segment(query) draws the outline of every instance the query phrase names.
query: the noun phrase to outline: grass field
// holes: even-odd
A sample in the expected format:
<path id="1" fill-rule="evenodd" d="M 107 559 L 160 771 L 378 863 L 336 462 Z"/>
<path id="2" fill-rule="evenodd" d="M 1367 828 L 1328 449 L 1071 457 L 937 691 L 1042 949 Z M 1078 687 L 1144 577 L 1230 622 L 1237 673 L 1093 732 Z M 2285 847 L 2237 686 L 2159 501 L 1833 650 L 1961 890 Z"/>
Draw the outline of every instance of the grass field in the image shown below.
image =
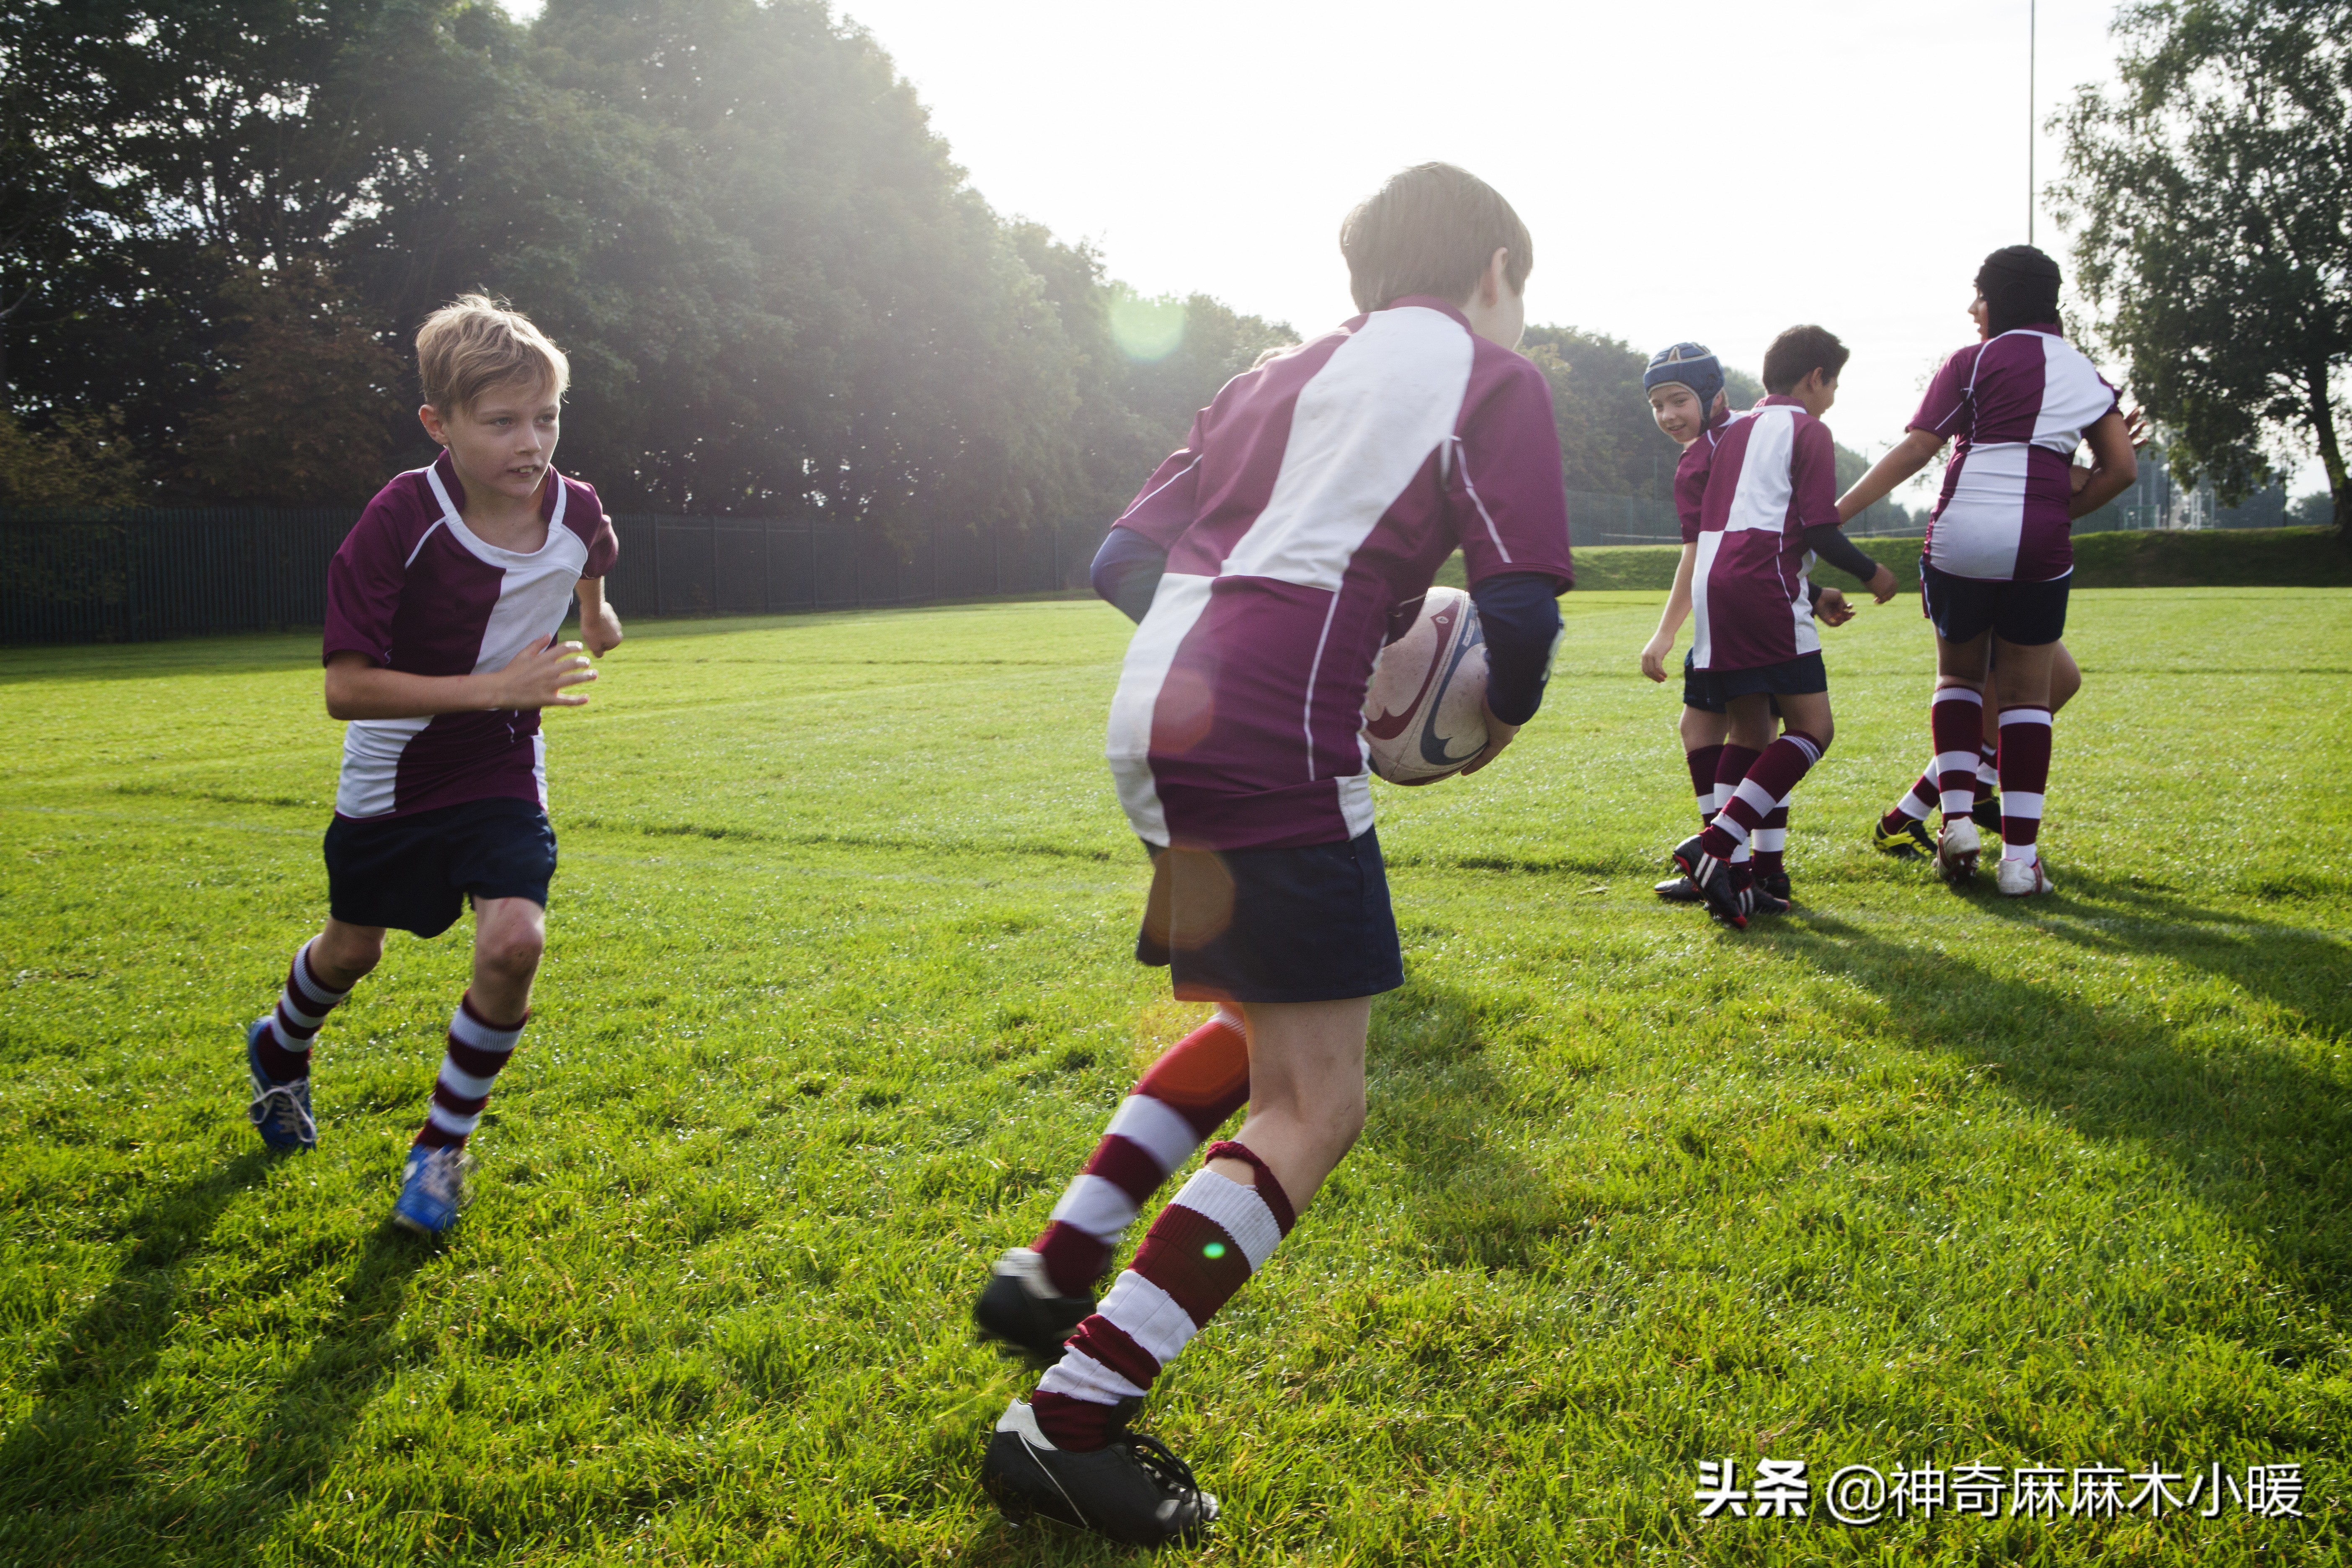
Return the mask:
<path id="1" fill-rule="evenodd" d="M 0 655 L 0 1564 L 1108 1563 L 1120 1555 L 1043 1526 L 1003 1527 L 976 1486 L 982 1436 L 1023 1379 L 967 1337 L 967 1302 L 996 1250 L 1031 1237 L 1139 1066 L 1197 1016 L 1125 956 L 1146 876 L 1097 756 L 1125 623 L 1095 603 L 635 626 L 587 710 L 551 718 L 551 770 L 563 857 L 536 1019 L 477 1137 L 478 1203 L 451 1240 L 415 1244 L 382 1226 L 466 963 L 462 942 L 404 939 L 320 1040 L 319 1153 L 272 1163 L 244 1123 L 240 1039 L 323 909 L 319 852 L 340 738 L 320 710 L 313 637 Z M 1484 775 L 1381 798 L 1412 983 L 1376 1012 L 1368 1135 L 1273 1265 L 1186 1353 L 1147 1417 L 1226 1500 L 1209 1563 L 2326 1563 L 2352 1552 L 2352 879 L 2347 862 L 2352 592 L 2242 589 L 2080 592 L 2070 637 L 2089 684 L 2061 721 L 2045 845 L 2059 894 L 2028 905 L 1950 891 L 1864 848 L 1865 826 L 1923 760 L 1927 634 L 1900 602 L 1831 636 L 1840 737 L 1794 812 L 1800 915 L 1734 935 L 1647 892 L 1689 813 L 1667 691 L 1633 673 L 1656 595 L 1578 593 L 1547 711 Z M 2305 1519 L 1950 1517 L 1842 1526 L 1822 1506 L 1832 1469 L 1976 1464 L 2181 1472 L 2300 1463 Z M 1698 1518 L 1698 1461 L 1808 1460 L 1811 1518 Z"/>

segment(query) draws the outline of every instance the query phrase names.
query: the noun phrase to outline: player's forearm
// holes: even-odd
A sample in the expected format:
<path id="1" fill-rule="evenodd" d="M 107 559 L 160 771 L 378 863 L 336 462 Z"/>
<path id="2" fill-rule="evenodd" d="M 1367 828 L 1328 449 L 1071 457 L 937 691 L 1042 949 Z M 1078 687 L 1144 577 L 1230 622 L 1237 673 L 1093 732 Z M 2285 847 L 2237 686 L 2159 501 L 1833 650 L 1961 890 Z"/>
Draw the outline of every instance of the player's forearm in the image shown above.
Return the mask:
<path id="1" fill-rule="evenodd" d="M 1692 607 L 1692 591 L 1696 547 L 1686 543 L 1682 550 L 1670 594 L 1657 626 L 1655 637 L 1670 644 L 1689 616 Z"/>
<path id="2" fill-rule="evenodd" d="M 2130 489 L 2137 479 L 2136 471 L 2119 472 L 2103 468 L 2094 468 L 2082 489 L 2069 500 L 2069 520 L 2079 520 L 2101 509 Z"/>
<path id="3" fill-rule="evenodd" d="M 331 717 L 339 721 L 402 719 L 512 709 L 520 705 L 499 671 L 436 678 L 367 666 L 330 665 L 325 677 L 326 707 Z"/>
<path id="4" fill-rule="evenodd" d="M 1944 439 L 1927 431 L 1913 429 L 1837 500 L 1837 510 L 1840 522 L 1848 521 L 1891 493 L 1896 488 L 1916 475 L 1942 447 Z"/>

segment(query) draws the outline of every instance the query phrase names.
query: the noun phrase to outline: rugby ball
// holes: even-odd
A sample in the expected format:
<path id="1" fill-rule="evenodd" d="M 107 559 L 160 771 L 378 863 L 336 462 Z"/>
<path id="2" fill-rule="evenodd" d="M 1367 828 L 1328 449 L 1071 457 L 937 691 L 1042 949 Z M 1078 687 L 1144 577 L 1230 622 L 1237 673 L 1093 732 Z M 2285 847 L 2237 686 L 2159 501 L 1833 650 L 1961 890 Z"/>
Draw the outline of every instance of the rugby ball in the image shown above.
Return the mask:
<path id="1" fill-rule="evenodd" d="M 1483 707 L 1489 669 L 1475 605 L 1463 590 L 1442 586 L 1430 588 L 1412 628 L 1381 651 L 1370 682 L 1364 710 L 1366 744 L 1372 771 L 1390 782 L 1408 785 L 1428 784 L 1452 775 L 1483 752 L 1488 739 Z"/>

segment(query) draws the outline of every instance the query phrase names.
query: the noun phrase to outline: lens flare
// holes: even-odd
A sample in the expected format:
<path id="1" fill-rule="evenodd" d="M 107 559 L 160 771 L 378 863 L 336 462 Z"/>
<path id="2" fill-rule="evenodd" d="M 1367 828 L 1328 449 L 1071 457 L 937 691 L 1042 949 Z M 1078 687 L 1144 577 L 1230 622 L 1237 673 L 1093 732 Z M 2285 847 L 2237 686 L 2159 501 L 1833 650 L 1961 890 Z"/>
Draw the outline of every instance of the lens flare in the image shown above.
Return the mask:
<path id="1" fill-rule="evenodd" d="M 1183 302 L 1173 298 L 1144 299 L 1123 289 L 1115 294 L 1108 305 L 1108 326 L 1115 344 L 1127 358 L 1137 363 L 1153 363 L 1165 358 L 1182 344 L 1186 323 Z"/>

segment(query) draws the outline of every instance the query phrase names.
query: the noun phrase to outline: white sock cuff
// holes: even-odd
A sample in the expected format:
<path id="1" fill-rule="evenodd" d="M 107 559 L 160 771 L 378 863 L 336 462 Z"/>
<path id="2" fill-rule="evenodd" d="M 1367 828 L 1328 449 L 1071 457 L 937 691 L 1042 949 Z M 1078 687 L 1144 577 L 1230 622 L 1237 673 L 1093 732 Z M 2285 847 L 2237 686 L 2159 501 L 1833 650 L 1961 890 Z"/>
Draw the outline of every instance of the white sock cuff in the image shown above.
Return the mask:
<path id="1" fill-rule="evenodd" d="M 1037 1386 L 1038 1392 L 1049 1392 L 1088 1403 L 1114 1405 L 1123 1399 L 1146 1397 L 1147 1392 L 1079 1350 L 1065 1348 L 1059 1361 L 1044 1374 Z"/>
<path id="2" fill-rule="evenodd" d="M 1107 1245 L 1115 1245 L 1137 1215 L 1137 1205 L 1121 1187 L 1105 1178 L 1090 1173 L 1082 1173 L 1073 1179 L 1050 1215 L 1053 1220 L 1066 1224 Z"/>
<path id="3" fill-rule="evenodd" d="M 2043 816 L 2045 796 L 2042 793 L 2018 791 L 2009 791 L 2001 796 L 2001 811 L 2004 817 L 2038 820 Z"/>
<path id="4" fill-rule="evenodd" d="M 1122 1271 L 1097 1309 L 1097 1313 L 1126 1333 L 1142 1350 L 1164 1367 L 1177 1356 L 1197 1330 L 1197 1324 L 1165 1290 L 1130 1268 Z"/>
<path id="5" fill-rule="evenodd" d="M 2004 841 L 2001 858 L 2005 862 L 2031 863 L 2038 858 L 2038 843 L 2010 844 Z"/>
<path id="6" fill-rule="evenodd" d="M 436 1101 L 430 1106 L 427 1121 L 434 1126 L 446 1132 L 460 1137 L 469 1136 L 476 1129 L 480 1120 L 480 1112 L 466 1115 L 458 1115 L 448 1110 Z"/>
<path id="7" fill-rule="evenodd" d="M 1935 762 L 1935 773 L 1939 781 L 1945 775 L 1962 773 L 1971 778 L 1975 776 L 1979 758 L 1972 752 L 1954 751 L 1937 753 Z"/>
<path id="8" fill-rule="evenodd" d="M 1735 846 L 1734 851 L 1727 863 L 1734 866 L 1748 864 L 1752 859 L 1751 847 L 1743 837 Z"/>
<path id="9" fill-rule="evenodd" d="M 1785 852 L 1787 830 L 1783 828 L 1759 828 L 1750 837 L 1750 845 L 1756 852 Z"/>
<path id="10" fill-rule="evenodd" d="M 454 1015 L 449 1030 L 450 1037 L 459 1043 L 478 1050 L 499 1054 L 510 1053 L 520 1039 L 522 1030 L 520 1026 L 509 1030 L 493 1029 L 472 1016 L 462 1004 Z"/>
<path id="11" fill-rule="evenodd" d="M 1967 816 L 1973 810 L 1974 797 L 1973 788 L 1943 792 L 1940 801 L 1940 811 L 1948 817 Z"/>
<path id="12" fill-rule="evenodd" d="M 1247 1259 L 1253 1273 L 1262 1267 L 1281 1239 L 1281 1229 L 1271 1210 L 1254 1186 L 1246 1186 L 1204 1168 L 1191 1178 L 1173 1198 L 1171 1205 L 1186 1207 L 1210 1220 L 1234 1240 Z"/>
<path id="13" fill-rule="evenodd" d="M 1974 704 L 1980 708 L 1984 705 L 1981 692 L 1960 687 L 1938 688 L 1931 700 L 1931 705 L 1948 701 L 1963 701 Z"/>
<path id="14" fill-rule="evenodd" d="M 2043 708 L 2024 707 L 2006 710 L 1999 715 L 1999 725 L 2003 728 L 2014 723 L 2037 723 L 2046 727 L 2053 724 L 2053 715 L 2050 710 Z"/>
<path id="15" fill-rule="evenodd" d="M 1913 820 L 1925 820 L 1931 808 L 1920 801 L 1915 792 L 1906 792 L 1894 808 L 1896 813 Z"/>
<path id="16" fill-rule="evenodd" d="M 495 1083 L 495 1077 L 480 1077 L 466 1072 L 454 1060 L 445 1057 L 438 1077 L 438 1081 L 448 1088 L 457 1098 L 470 1100 L 486 1097 L 491 1092 Z"/>
<path id="17" fill-rule="evenodd" d="M 349 989 L 335 991 L 327 987 L 319 980 L 308 956 L 312 943 L 306 942 L 297 954 L 290 974 L 302 994 L 301 1000 L 310 1005 L 303 1011 L 315 1011 L 321 1016 L 350 995 Z"/>
<path id="18" fill-rule="evenodd" d="M 1733 794 L 1734 800 L 1744 801 L 1759 816 L 1769 816 L 1778 806 L 1779 803 L 1760 785 L 1750 780 L 1743 780 Z"/>
<path id="19" fill-rule="evenodd" d="M 1131 1095 L 1123 1100 L 1108 1125 L 1107 1135 L 1118 1135 L 1139 1146 L 1158 1165 L 1163 1176 L 1173 1173 L 1202 1142 L 1190 1122 L 1164 1101 L 1147 1095 Z"/>

